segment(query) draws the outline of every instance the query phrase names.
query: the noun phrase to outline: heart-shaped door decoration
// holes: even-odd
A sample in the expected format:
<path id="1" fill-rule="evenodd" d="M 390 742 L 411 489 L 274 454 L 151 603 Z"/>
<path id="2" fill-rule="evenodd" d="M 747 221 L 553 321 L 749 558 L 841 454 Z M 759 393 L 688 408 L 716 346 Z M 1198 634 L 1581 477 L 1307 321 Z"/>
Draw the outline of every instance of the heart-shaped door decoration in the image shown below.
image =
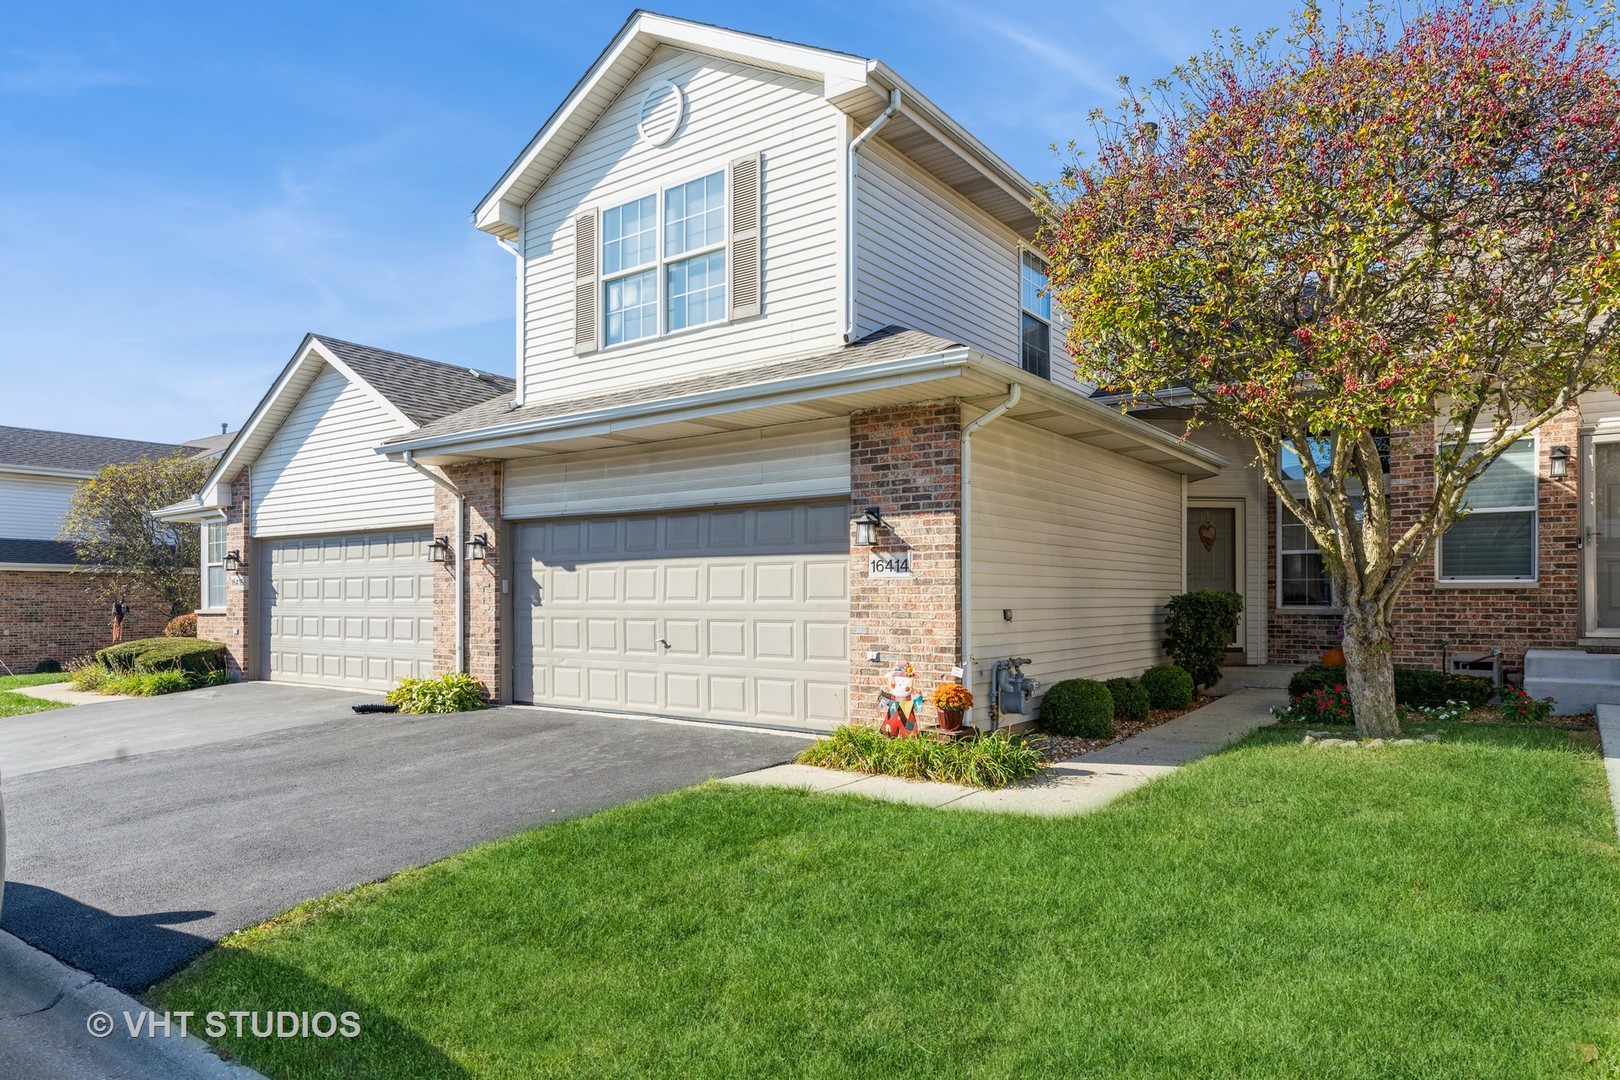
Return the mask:
<path id="1" fill-rule="evenodd" d="M 1206 551 L 1212 551 L 1218 536 L 1218 530 L 1212 520 L 1207 520 L 1198 528 L 1198 536 Z"/>

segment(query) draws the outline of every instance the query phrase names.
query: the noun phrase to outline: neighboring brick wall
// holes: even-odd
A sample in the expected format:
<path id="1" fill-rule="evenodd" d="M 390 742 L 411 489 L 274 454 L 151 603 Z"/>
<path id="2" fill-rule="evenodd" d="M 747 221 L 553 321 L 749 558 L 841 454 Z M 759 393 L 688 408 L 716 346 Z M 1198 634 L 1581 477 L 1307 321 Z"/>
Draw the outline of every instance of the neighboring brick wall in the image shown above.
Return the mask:
<path id="1" fill-rule="evenodd" d="M 101 595 L 102 583 L 90 572 L 0 570 L 0 659 L 17 674 L 30 673 L 40 660 L 51 659 L 64 664 L 111 645 L 111 602 Z M 124 621 L 125 640 L 160 635 L 170 616 L 167 605 L 154 597 L 129 597 L 130 610 Z"/>
<path id="2" fill-rule="evenodd" d="M 434 586 L 434 670 L 443 673 L 455 670 L 455 573 L 458 567 L 466 576 L 467 595 L 464 622 L 467 630 L 466 659 L 467 671 L 482 682 L 494 697 L 501 696 L 501 619 L 502 537 L 500 507 L 503 467 L 499 461 L 446 467 L 445 475 L 465 496 L 468 519 L 465 535 L 457 533 L 454 497 L 441 488 L 436 488 L 434 535 L 449 537 L 453 545 L 460 534 L 465 541 L 481 532 L 489 535 L 488 557 L 482 562 L 466 562 L 464 544 L 450 565 L 439 566 Z"/>
<path id="3" fill-rule="evenodd" d="M 876 552 L 912 551 L 913 578 L 869 578 L 868 561 L 873 549 L 852 546 L 850 570 L 851 628 L 850 716 L 859 722 L 875 717 L 875 699 L 896 660 L 912 663 L 925 690 L 948 677 L 950 668 L 960 663 L 960 459 L 961 409 L 956 402 L 937 402 L 856 413 L 851 418 L 851 506 L 855 514 L 869 505 L 880 507 L 885 523 Z M 881 651 L 884 661 L 875 664 L 865 659 L 869 650 Z"/>
<path id="4" fill-rule="evenodd" d="M 250 617 L 252 606 L 249 586 L 257 570 L 247 528 L 247 509 L 249 497 L 249 470 L 245 469 L 231 487 L 231 506 L 227 512 L 226 531 L 226 551 L 239 551 L 249 573 L 226 575 L 226 611 L 222 614 L 198 613 L 198 638 L 225 643 L 227 667 L 233 679 L 245 679 L 259 676 L 252 670 L 256 628 Z"/>

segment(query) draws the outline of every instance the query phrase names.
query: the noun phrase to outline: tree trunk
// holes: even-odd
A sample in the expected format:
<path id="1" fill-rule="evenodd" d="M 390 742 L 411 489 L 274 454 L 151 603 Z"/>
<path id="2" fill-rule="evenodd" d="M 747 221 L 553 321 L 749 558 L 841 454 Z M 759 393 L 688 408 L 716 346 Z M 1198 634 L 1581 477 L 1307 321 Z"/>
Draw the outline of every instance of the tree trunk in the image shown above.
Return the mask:
<path id="1" fill-rule="evenodd" d="M 1358 736 L 1365 738 L 1391 738 L 1399 735 L 1399 722 L 1394 693 L 1393 634 L 1389 621 L 1378 604 L 1362 604 L 1345 607 L 1343 648 L 1346 659 L 1346 687 L 1350 696 Z"/>

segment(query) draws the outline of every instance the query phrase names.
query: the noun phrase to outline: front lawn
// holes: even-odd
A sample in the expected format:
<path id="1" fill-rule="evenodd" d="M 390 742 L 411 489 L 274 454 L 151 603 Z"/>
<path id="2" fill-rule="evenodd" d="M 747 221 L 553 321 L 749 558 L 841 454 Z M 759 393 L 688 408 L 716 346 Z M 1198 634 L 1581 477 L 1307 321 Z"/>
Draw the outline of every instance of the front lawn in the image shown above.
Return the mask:
<path id="1" fill-rule="evenodd" d="M 1270 729 L 1082 819 L 1050 820 L 938 810 L 798 792 L 710 785 L 531 832 L 354 892 L 311 903 L 229 941 L 152 995 L 166 1009 L 358 1012 L 359 1038 L 222 1039 L 222 1048 L 272 1077 L 555 1076 L 1503 1076 L 1593 1075 L 1620 1064 L 1620 863 L 1594 732 L 1449 725 L 1436 744 L 1329 751 L 1299 745 L 1299 732 Z"/>
<path id="2" fill-rule="evenodd" d="M 43 673 L 6 676 L 0 676 L 0 718 L 67 707 L 62 703 L 50 701 L 12 692 L 18 688 L 63 682 L 69 678 L 65 673 Z"/>

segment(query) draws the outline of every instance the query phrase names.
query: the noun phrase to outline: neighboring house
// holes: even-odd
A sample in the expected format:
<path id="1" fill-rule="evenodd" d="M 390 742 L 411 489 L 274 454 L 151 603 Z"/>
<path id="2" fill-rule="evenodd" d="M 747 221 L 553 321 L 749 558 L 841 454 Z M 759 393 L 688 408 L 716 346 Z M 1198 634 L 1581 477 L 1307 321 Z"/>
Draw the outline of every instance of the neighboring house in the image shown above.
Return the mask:
<path id="1" fill-rule="evenodd" d="M 518 365 L 516 382 L 310 337 L 239 435 L 197 501 L 165 513 L 206 523 L 202 634 L 226 641 L 245 676 L 381 688 L 402 675 L 467 668 L 502 700 L 817 728 L 868 715 L 890 665 L 909 660 L 928 687 L 962 664 L 984 710 L 992 661 L 1019 654 L 1037 679 L 1135 674 L 1159 659 L 1163 603 L 1182 588 L 1186 485 L 1218 476 L 1225 459 L 1091 399 L 1063 358 L 1063 325 L 1044 295 L 1030 183 L 879 61 L 637 12 L 475 210 L 475 223 L 517 256 Z M 868 507 L 882 520 L 870 548 L 852 540 Z"/>
<path id="2" fill-rule="evenodd" d="M 111 611 L 90 573 L 74 570 L 76 559 L 72 544 L 57 539 L 78 486 L 106 465 L 183 452 L 206 453 L 222 436 L 180 445 L 0 426 L 0 662 L 18 672 L 30 671 L 42 660 L 70 661 L 106 646 L 110 641 Z M 160 633 L 169 616 L 167 609 L 133 596 L 125 627 L 127 637 Z"/>

